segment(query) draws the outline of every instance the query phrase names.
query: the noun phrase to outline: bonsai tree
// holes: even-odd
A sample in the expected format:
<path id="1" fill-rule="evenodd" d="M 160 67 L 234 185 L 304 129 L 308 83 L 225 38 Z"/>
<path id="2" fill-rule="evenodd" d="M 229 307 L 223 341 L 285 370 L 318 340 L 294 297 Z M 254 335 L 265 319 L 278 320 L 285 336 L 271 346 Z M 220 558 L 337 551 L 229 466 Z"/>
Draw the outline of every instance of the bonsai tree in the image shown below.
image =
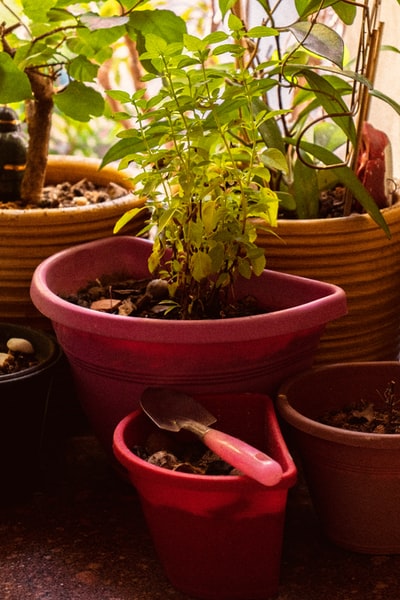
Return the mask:
<path id="1" fill-rule="evenodd" d="M 279 51 L 281 36 L 289 30 L 262 24 L 249 29 L 237 12 L 235 1 L 220 0 L 221 13 L 228 16 L 228 31 L 217 31 L 202 38 L 185 33 L 182 40 L 169 43 L 158 31 L 133 26 L 139 43 L 141 60 L 147 72 L 143 80 L 157 91 L 149 97 L 143 89 L 131 94 L 124 91 L 109 91 L 111 97 L 127 107 L 114 116 L 119 120 L 134 119 L 134 126 L 119 133 L 121 139 L 106 153 L 103 164 L 119 159 L 122 169 L 132 162 L 141 169 L 134 180 L 139 194 L 145 196 L 152 213 L 145 231 L 157 229 L 149 265 L 151 272 L 167 281 L 171 306 L 185 319 L 219 314 L 220 304 L 238 275 L 246 277 L 261 273 L 265 265 L 264 251 L 255 244 L 260 218 L 268 230 L 276 225 L 279 200 L 291 196 L 290 183 L 293 173 L 303 185 L 307 176 L 314 180 L 320 168 L 327 186 L 340 179 L 388 234 L 387 226 L 374 200 L 361 183 L 353 169 L 326 147 L 326 140 L 320 145 L 303 140 L 305 123 L 316 109 L 323 109 L 351 144 L 356 144 L 357 128 L 352 115 L 341 95 L 351 94 L 352 82 L 360 83 L 373 93 L 372 87 L 364 76 L 342 69 L 344 48 L 340 36 L 324 25 L 319 27 L 317 19 L 321 11 L 312 0 L 296 3 L 301 9 L 298 21 L 290 26 L 297 45 L 287 54 L 274 53 L 267 61 L 258 62 L 253 59 L 261 40 L 274 41 Z M 297 118 L 295 128 L 286 132 L 281 119 L 292 119 L 297 105 L 271 107 L 267 97 L 273 89 L 280 91 L 284 86 L 306 97 L 306 107 Z M 344 20 L 354 19 L 354 2 L 332 2 Z M 126 214 L 115 227 L 117 231 L 141 209 L 134 209 Z M 258 0 L 270 19 L 274 13 L 265 0 Z M 321 75 L 320 59 L 330 61 Z M 319 58 L 316 65 L 308 58 L 316 53 Z M 310 165 L 311 158 L 319 162 Z"/>
<path id="2" fill-rule="evenodd" d="M 55 105 L 61 113 L 79 121 L 87 121 L 104 114 L 106 107 L 103 95 L 96 85 L 99 68 L 112 56 L 114 43 L 129 31 L 132 15 L 146 0 L 122 0 L 115 4 L 105 0 L 90 3 L 90 10 L 87 3 L 71 3 L 64 0 L 49 0 L 43 3 L 32 0 L 0 0 L 0 38 L 1 42 L 0 63 L 0 105 L 25 101 L 29 142 L 26 166 L 21 189 L 21 202 L 36 203 L 40 201 L 46 168 L 53 109 Z M 152 20 L 170 41 L 180 34 L 181 21 L 171 11 L 153 10 L 150 15 Z M 141 19 L 151 11 L 141 11 Z"/>

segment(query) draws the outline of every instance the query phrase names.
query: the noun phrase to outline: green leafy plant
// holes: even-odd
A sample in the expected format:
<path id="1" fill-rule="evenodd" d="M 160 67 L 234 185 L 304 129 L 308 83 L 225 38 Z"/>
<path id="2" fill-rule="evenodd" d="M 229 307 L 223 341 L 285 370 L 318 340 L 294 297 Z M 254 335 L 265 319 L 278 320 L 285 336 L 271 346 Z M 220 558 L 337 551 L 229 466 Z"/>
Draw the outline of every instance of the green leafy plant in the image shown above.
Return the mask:
<path id="1" fill-rule="evenodd" d="M 248 278 L 261 273 L 265 266 L 264 252 L 256 245 L 256 226 L 251 218 L 256 217 L 273 226 L 277 219 L 278 197 L 269 187 L 270 173 L 264 164 L 263 154 L 268 151 L 259 145 L 258 126 L 265 120 L 274 116 L 273 112 L 252 119 L 252 99 L 261 96 L 263 81 L 253 78 L 241 59 L 246 49 L 239 43 L 240 20 L 232 15 L 229 20 L 234 43 L 225 32 L 211 33 L 203 39 L 185 34 L 181 43 L 170 44 L 152 32 L 146 35 L 142 61 L 148 65 L 149 74 L 143 79 L 150 84 L 159 83 L 159 91 L 148 99 L 143 89 L 131 95 L 124 92 L 110 92 L 111 96 L 132 110 L 118 115 L 121 120 L 136 117 L 134 128 L 121 132 L 121 139 L 105 156 L 104 163 L 120 159 L 122 169 L 132 161 L 143 169 L 134 180 L 138 193 L 145 195 L 152 210 L 148 229 L 156 225 L 157 231 L 149 264 L 150 271 L 167 280 L 172 301 L 178 304 L 181 318 L 219 317 L 220 302 L 238 275 Z M 137 213 L 133 210 L 126 214 L 117 225 L 117 230 Z M 223 54 L 233 59 L 227 63 L 216 60 Z M 281 168 L 285 168 L 284 156 L 276 156 Z"/>
<path id="2" fill-rule="evenodd" d="M 150 14 L 152 23 L 171 40 L 180 35 L 181 21 L 173 12 L 160 10 L 148 11 L 142 10 L 146 0 L 121 0 L 116 3 L 106 0 L 88 3 L 82 2 L 71 3 L 66 0 L 47 0 L 40 2 L 33 0 L 0 0 L 0 39 L 1 43 L 0 62 L 0 105 L 25 101 L 29 141 L 27 163 L 21 191 L 21 201 L 33 203 L 40 201 L 45 175 L 54 104 L 64 114 L 78 121 L 87 122 L 105 113 L 106 107 L 103 95 L 96 86 L 99 69 L 112 55 L 115 42 L 129 34 L 133 14 L 138 10 L 141 19 Z"/>
<path id="3" fill-rule="evenodd" d="M 146 87 L 132 94 L 125 91 L 110 91 L 110 97 L 125 107 L 114 118 L 134 124 L 119 133 L 120 140 L 105 154 L 103 165 L 118 160 L 122 169 L 133 163 L 140 170 L 134 180 L 137 192 L 145 197 L 151 214 L 147 227 L 141 233 L 156 229 L 149 267 L 154 275 L 167 280 L 171 304 L 178 307 L 182 318 L 196 318 L 206 315 L 219 316 L 220 304 L 238 275 L 248 277 L 261 273 L 265 264 L 263 252 L 256 244 L 257 228 L 264 227 L 270 231 L 276 224 L 279 204 L 297 195 L 301 186 L 318 195 L 320 190 L 339 181 L 345 184 L 358 201 L 389 235 L 388 228 L 375 201 L 361 183 L 353 169 L 327 146 L 325 133 L 320 144 L 304 138 L 310 122 L 318 131 L 321 119 L 314 119 L 315 110 L 323 111 L 323 122 L 330 120 L 336 131 L 330 137 L 357 146 L 357 122 L 343 97 L 352 95 L 353 83 L 371 93 L 377 93 L 364 74 L 343 69 L 344 44 L 337 32 L 317 21 L 323 8 L 333 6 L 345 23 L 353 23 L 357 4 L 351 1 L 297 1 L 298 20 L 287 27 L 275 26 L 274 10 L 267 0 L 257 0 L 267 16 L 261 25 L 248 28 L 234 0 L 220 0 L 221 13 L 227 17 L 227 31 L 217 31 L 200 38 L 186 33 L 171 44 L 149 21 L 135 22 L 130 33 L 136 39 L 142 64 L 147 72 L 143 79 Z M 294 46 L 283 53 L 281 37 L 290 33 L 295 39 Z M 276 47 L 265 60 L 256 60 L 262 44 Z M 116 224 L 117 232 L 141 209 L 133 209 Z M 269 99 L 271 92 L 277 92 L 278 102 L 275 109 Z M 283 91 L 292 95 L 287 106 L 281 98 Z M 399 111 L 397 104 L 388 100 Z"/>
<path id="4" fill-rule="evenodd" d="M 274 93 L 277 107 L 291 109 L 275 120 L 268 120 L 259 130 L 266 147 L 277 147 L 287 157 L 288 169 L 287 173 L 272 168 L 271 186 L 279 195 L 282 208 L 301 218 L 318 218 L 320 191 L 330 189 L 339 183 L 348 188 L 344 216 L 354 210 L 355 200 L 388 232 L 376 206 L 387 201 L 370 195 L 372 190 L 366 189 L 357 175 L 365 121 L 368 114 L 370 97 L 375 96 L 387 103 L 400 115 L 400 107 L 397 102 L 374 89 L 373 76 L 378 57 L 382 24 L 377 22 L 379 1 L 358 3 L 352 0 L 334 1 L 297 0 L 295 4 L 299 18 L 277 28 L 279 33 L 274 37 L 267 57 L 256 40 L 247 40 L 249 64 L 253 65 L 257 76 L 269 80 L 270 86 L 264 96 L 256 100 L 254 108 L 256 113 L 264 111 L 270 106 L 270 96 Z M 353 70 L 345 65 L 345 47 L 342 38 L 336 30 L 323 21 L 328 7 L 340 23 L 349 28 L 353 27 L 358 40 L 358 52 Z M 283 9 L 283 2 L 271 3 L 267 0 L 260 0 L 264 25 L 276 27 L 277 13 Z M 232 0 L 221 0 L 220 4 L 223 14 L 239 5 Z M 355 21 L 357 11 L 361 11 L 360 24 Z M 345 149 L 340 155 L 336 152 L 341 148 Z M 247 15 L 249 11 L 243 10 L 240 14 Z"/>

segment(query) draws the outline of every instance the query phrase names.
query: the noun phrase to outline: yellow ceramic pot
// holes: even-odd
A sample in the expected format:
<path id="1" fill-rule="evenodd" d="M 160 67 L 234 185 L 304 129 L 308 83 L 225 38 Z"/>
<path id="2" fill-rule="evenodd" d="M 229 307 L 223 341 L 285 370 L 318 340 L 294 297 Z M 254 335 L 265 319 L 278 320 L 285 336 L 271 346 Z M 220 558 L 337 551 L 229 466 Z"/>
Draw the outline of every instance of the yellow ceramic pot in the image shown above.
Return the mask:
<path id="1" fill-rule="evenodd" d="M 86 177 L 99 185 L 112 181 L 126 188 L 128 193 L 119 199 L 97 204 L 69 208 L 45 209 L 0 209 L 0 320 L 3 321 L 47 328 L 47 324 L 31 303 L 29 291 L 32 274 L 38 264 L 47 257 L 60 250 L 78 244 L 112 235 L 114 225 L 120 216 L 126 211 L 142 203 L 129 191 L 132 187 L 126 174 L 110 167 L 99 170 L 100 160 L 68 156 L 50 156 L 47 170 L 46 185 L 65 181 L 76 182 Z M 133 226 L 132 231 L 137 231 L 143 226 L 143 217 L 141 224 L 138 220 Z"/>
<path id="2" fill-rule="evenodd" d="M 260 231 L 258 243 L 265 249 L 267 268 L 333 283 L 343 288 L 347 296 L 348 314 L 329 324 L 322 337 L 315 361 L 319 364 L 354 361 L 397 360 L 400 350 L 400 203 L 382 211 L 392 233 L 390 241 L 367 214 L 357 214 L 344 218 L 305 220 L 280 220 L 276 231 L 279 238 Z"/>

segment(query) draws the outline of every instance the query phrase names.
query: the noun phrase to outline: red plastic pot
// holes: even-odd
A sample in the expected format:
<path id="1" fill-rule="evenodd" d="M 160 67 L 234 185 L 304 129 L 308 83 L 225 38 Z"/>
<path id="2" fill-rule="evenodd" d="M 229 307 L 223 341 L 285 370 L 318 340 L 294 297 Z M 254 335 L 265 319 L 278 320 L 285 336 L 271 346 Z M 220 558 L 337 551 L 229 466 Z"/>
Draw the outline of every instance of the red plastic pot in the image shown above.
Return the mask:
<path id="1" fill-rule="evenodd" d="M 392 380 L 400 390 L 400 364 L 396 362 L 377 362 L 353 363 L 338 364 L 317 368 L 301 374 L 284 383 L 279 392 L 277 403 L 277 409 L 288 424 L 301 459 L 310 493 L 324 533 L 335 543 L 348 549 L 362 553 L 381 554 L 400 553 L 400 528 L 399 509 L 400 487 L 400 434 L 374 434 L 340 429 L 319 423 L 316 419 L 327 411 L 336 410 L 361 399 L 382 407 L 383 400 L 378 392 L 383 393 Z"/>
<path id="2" fill-rule="evenodd" d="M 272 487 L 266 487 L 247 477 L 235 476 L 204 476 L 172 471 L 155 466 L 139 458 L 130 450 L 136 445 L 142 445 L 155 425 L 138 409 L 123 419 L 116 428 L 114 436 L 114 451 L 117 458 L 125 468 L 140 497 L 145 517 L 161 562 L 168 577 L 175 587 L 192 597 L 211 600 L 250 600 L 270 597 L 278 591 L 284 522 L 288 489 L 296 482 L 296 469 L 283 440 L 270 398 L 260 394 L 203 395 L 196 398 L 217 417 L 218 428 L 243 439 L 271 455 L 281 464 L 283 471 L 282 482 Z"/>
<path id="3" fill-rule="evenodd" d="M 255 316 L 233 319 L 186 321 L 159 320 L 111 315 L 76 306 L 58 297 L 75 292 L 80 287 L 102 275 L 125 271 L 135 277 L 144 278 L 149 276 L 147 264 L 152 245 L 146 240 L 125 236 L 104 239 L 61 251 L 42 262 L 34 273 L 31 288 L 32 299 L 37 308 L 52 321 L 56 335 L 71 365 L 82 404 L 99 439 L 111 450 L 112 433 L 119 420 L 138 406 L 141 394 L 146 386 L 172 386 L 186 393 L 216 393 L 249 391 L 273 393 L 284 379 L 311 366 L 314 354 L 326 324 L 346 312 L 345 293 L 339 288 L 329 284 L 265 270 L 261 276 L 239 282 L 236 289 L 238 295 L 253 294 L 269 312 Z"/>

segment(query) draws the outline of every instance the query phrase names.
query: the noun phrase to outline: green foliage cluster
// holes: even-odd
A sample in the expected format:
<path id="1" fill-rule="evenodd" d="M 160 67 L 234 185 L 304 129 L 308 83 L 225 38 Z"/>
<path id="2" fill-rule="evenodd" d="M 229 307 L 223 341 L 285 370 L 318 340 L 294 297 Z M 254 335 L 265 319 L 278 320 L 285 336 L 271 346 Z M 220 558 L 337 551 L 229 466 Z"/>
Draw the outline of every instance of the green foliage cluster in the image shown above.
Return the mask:
<path id="1" fill-rule="evenodd" d="M 121 139 L 107 154 L 103 162 L 119 160 L 124 169 L 131 161 L 142 169 L 134 180 L 138 193 L 146 197 L 152 210 L 148 229 L 156 224 L 157 232 L 150 261 L 151 270 L 168 279 L 171 297 L 176 299 L 185 318 L 201 315 L 205 306 L 214 308 L 213 312 L 218 315 L 218 304 L 223 290 L 228 290 L 238 274 L 248 278 L 261 273 L 265 266 L 265 254 L 256 244 L 256 226 L 252 218 L 262 219 L 270 226 L 277 223 L 278 198 L 269 186 L 270 172 L 265 163 L 275 158 L 277 168 L 286 169 L 284 156 L 260 145 L 258 127 L 267 119 L 274 118 L 274 113 L 266 112 L 254 118 L 252 104 L 264 91 L 264 82 L 252 76 L 242 60 L 246 49 L 239 43 L 243 23 L 232 14 L 229 19 L 230 33 L 215 32 L 202 39 L 184 33 L 182 43 L 169 43 L 153 33 L 146 35 L 142 61 L 148 65 L 149 74 L 143 79 L 153 86 L 158 82 L 157 92 L 148 99 L 143 89 L 130 96 L 125 92 L 110 92 L 113 98 L 131 108 L 136 119 L 136 127 L 121 133 Z M 122 226 L 137 213 L 133 211 L 124 216 L 118 226 Z M 118 116 L 124 120 L 133 116 L 130 112 L 121 112 Z M 227 63 L 219 58 L 224 56 L 228 58 Z"/>

